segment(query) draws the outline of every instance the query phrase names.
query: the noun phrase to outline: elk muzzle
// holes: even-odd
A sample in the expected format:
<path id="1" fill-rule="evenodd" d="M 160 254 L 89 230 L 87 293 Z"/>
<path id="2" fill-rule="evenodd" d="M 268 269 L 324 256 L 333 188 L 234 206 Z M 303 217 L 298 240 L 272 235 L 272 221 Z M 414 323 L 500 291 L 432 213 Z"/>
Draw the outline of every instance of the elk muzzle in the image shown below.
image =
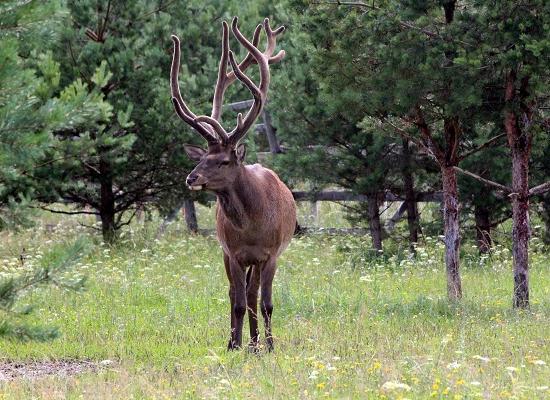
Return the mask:
<path id="1" fill-rule="evenodd" d="M 204 189 L 204 188 L 206 184 L 204 177 L 202 175 L 192 172 L 186 179 L 186 183 L 188 187 L 190 190 L 194 190 L 196 191 Z"/>

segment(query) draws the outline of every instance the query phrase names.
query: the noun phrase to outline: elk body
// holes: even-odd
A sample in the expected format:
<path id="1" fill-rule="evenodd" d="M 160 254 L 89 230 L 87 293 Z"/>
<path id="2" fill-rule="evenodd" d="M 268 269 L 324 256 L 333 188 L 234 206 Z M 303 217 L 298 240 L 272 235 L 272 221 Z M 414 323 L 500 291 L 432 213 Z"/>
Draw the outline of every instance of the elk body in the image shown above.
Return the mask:
<path id="1" fill-rule="evenodd" d="M 229 27 L 226 22 L 222 22 L 222 50 L 217 83 L 215 88 L 211 116 L 197 116 L 185 105 L 179 90 L 178 77 L 180 58 L 180 41 L 173 35 L 174 49 L 171 71 L 171 86 L 172 100 L 177 114 L 207 141 L 208 149 L 186 144 L 185 149 L 190 158 L 199 163 L 185 181 L 190 189 L 211 191 L 217 195 L 216 227 L 218 239 L 222 247 L 224 263 L 230 287 L 229 292 L 231 307 L 231 336 L 227 349 L 241 348 L 242 343 L 242 332 L 245 313 L 248 311 L 252 349 L 257 349 L 259 336 L 257 310 L 259 289 L 261 288 L 260 308 L 265 324 L 265 337 L 268 350 L 273 350 L 273 340 L 271 331 L 272 303 L 272 284 L 276 269 L 277 259 L 288 245 L 292 237 L 296 221 L 296 212 L 294 200 L 290 191 L 274 172 L 258 164 L 244 165 L 245 146 L 239 142 L 253 125 L 265 105 L 270 79 L 269 64 L 279 61 L 284 57 L 284 50 L 273 56 L 277 35 L 283 32 L 284 26 L 272 31 L 268 19 L 256 28 L 251 42 L 243 36 L 238 27 L 237 17 L 232 20 L 231 30 L 239 43 L 249 52 L 240 64 L 236 62 L 233 52 L 229 48 Z M 245 116 L 238 114 L 236 127 L 229 133 L 220 123 L 224 93 L 228 86 L 237 79 L 249 89 L 253 97 L 253 104 Z M 260 82 L 257 86 L 244 72 L 252 64 L 257 64 L 260 71 Z M 262 29 L 267 37 L 267 45 L 263 52 L 257 47 Z M 228 62 L 233 70 L 227 73 Z"/>

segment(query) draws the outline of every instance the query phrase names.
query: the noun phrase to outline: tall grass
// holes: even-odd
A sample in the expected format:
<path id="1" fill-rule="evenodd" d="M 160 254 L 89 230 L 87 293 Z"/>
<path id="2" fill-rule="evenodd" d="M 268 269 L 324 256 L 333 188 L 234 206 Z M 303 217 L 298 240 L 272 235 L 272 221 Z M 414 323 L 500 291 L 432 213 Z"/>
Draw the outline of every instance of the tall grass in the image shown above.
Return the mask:
<path id="1" fill-rule="evenodd" d="M 39 305 L 34 317 L 36 323 L 60 326 L 62 337 L 47 344 L 0 339 L 0 357 L 5 360 L 83 359 L 97 361 L 108 359 L 116 362 L 101 371 L 74 376 L 0 382 L 0 398 L 282 398 L 525 398 L 550 398 L 550 265 L 548 251 L 535 237 L 532 242 L 531 263 L 532 308 L 526 312 L 511 309 L 512 291 L 511 256 L 507 246 L 497 246 L 491 255 L 480 257 L 474 248 L 466 246 L 462 255 L 464 298 L 458 306 L 447 303 L 442 244 L 438 238 L 427 238 L 413 257 L 402 243 L 389 244 L 387 254 L 376 256 L 369 250 L 367 237 L 314 235 L 295 238 L 280 260 L 274 286 L 274 317 L 275 353 L 255 355 L 243 351 L 226 352 L 229 329 L 229 306 L 226 280 L 219 247 L 214 237 L 188 236 L 177 222 L 161 240 L 155 240 L 155 224 L 129 227 L 116 247 L 103 246 L 95 236 L 87 236 L 93 250 L 69 273 L 88 277 L 87 291 L 78 295 L 55 287 L 42 288 L 21 301 Z M 2 233 L 1 271 L 20 268 L 19 254 L 24 251 L 28 264 L 41 257 L 55 243 L 68 243 L 85 228 L 60 219 L 53 233 L 41 227 L 15 234 Z"/>

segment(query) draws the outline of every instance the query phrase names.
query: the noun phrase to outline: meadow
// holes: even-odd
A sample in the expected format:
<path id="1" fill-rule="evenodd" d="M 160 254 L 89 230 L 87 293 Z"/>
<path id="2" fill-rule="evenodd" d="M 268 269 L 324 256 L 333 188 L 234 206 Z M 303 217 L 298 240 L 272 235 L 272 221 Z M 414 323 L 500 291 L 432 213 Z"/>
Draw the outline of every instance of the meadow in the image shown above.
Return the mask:
<path id="1" fill-rule="evenodd" d="M 464 245 L 462 264 L 464 299 L 459 305 L 447 303 L 442 243 L 438 237 L 425 238 L 412 257 L 405 244 L 393 243 L 388 253 L 377 257 L 368 250 L 368 237 L 318 234 L 296 237 L 280 261 L 274 284 L 274 318 L 275 352 L 256 355 L 244 351 L 226 352 L 229 329 L 229 305 L 226 279 L 217 242 L 213 236 L 188 235 L 180 222 L 173 223 L 161 239 L 155 239 L 156 223 L 136 224 L 125 230 L 119 245 L 107 247 L 72 219 L 45 220 L 36 227 L 16 233 L 1 232 L 0 275 L 47 263 L 49 249 L 68 245 L 77 237 L 84 236 L 90 250 L 67 274 L 68 279 L 87 276 L 86 290 L 77 293 L 47 285 L 27 294 L 19 301 L 36 305 L 32 323 L 59 326 L 62 336 L 50 342 L 0 340 L 0 362 L 16 361 L 22 364 L 43 360 L 84 360 L 102 366 L 83 374 L 0 381 L 0 399 L 154 398 L 271 399 L 317 398 L 460 399 L 489 398 L 541 399 L 550 397 L 550 253 L 536 237 L 531 240 L 531 310 L 518 312 L 511 308 L 512 280 L 510 246 L 498 244 L 490 255 L 480 256 L 471 244 Z M 23 266 L 19 258 L 23 251 L 26 258 Z"/>

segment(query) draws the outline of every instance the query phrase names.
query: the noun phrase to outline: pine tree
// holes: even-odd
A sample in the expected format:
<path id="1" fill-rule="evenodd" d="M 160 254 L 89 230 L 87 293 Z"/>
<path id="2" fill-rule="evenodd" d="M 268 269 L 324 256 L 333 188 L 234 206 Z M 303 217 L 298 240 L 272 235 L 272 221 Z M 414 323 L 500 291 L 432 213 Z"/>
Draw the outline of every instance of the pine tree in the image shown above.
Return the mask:
<path id="1" fill-rule="evenodd" d="M 34 308 L 30 305 L 22 306 L 20 299 L 30 292 L 41 286 L 52 285 L 65 289 L 76 291 L 82 290 L 85 278 L 67 279 L 64 275 L 81 257 L 86 248 L 82 239 L 67 248 L 60 246 L 50 251 L 43 259 L 41 265 L 21 273 L 12 273 L 4 274 L 0 279 L 0 337 L 8 337 L 20 340 L 48 340 L 57 337 L 60 331 L 55 327 L 47 327 L 28 324 L 25 320 L 32 312 Z"/>
<path id="2" fill-rule="evenodd" d="M 357 84 L 357 66 L 354 59 L 358 54 L 350 47 L 363 36 L 360 32 L 347 29 L 352 22 L 346 20 L 347 14 L 343 9 L 333 8 L 330 13 L 314 12 L 303 2 L 292 2 L 295 12 L 287 17 L 289 24 L 285 45 L 288 56 L 283 66 L 282 78 L 274 84 L 274 91 L 277 95 L 273 102 L 274 118 L 285 152 L 274 159 L 285 180 L 295 185 L 308 182 L 313 191 L 336 185 L 367 196 L 368 201 L 352 207 L 349 217 L 356 223 L 367 220 L 374 250 L 382 250 L 383 229 L 380 220 L 380 208 L 386 190 L 404 194 L 400 168 L 400 144 L 396 145 L 395 139 L 379 134 L 377 127 L 367 123 L 360 124 L 367 112 L 362 92 L 363 88 Z M 414 232 L 412 238 L 416 242 L 417 219 L 413 216 Z"/>
<path id="3" fill-rule="evenodd" d="M 40 175 L 54 186 L 62 199 L 77 206 L 70 212 L 91 214 L 99 216 L 104 240 L 108 242 L 115 240 L 120 227 L 130 222 L 138 210 L 152 205 L 166 212 L 191 196 L 185 186 L 185 178 L 192 166 L 183 151 L 183 143 L 199 141 L 196 135 L 176 117 L 171 101 L 168 81 L 171 56 L 171 33 L 181 36 L 183 60 L 181 79 L 182 93 L 197 114 L 209 108 L 215 84 L 219 57 L 221 19 L 231 17 L 239 8 L 238 2 L 191 1 L 184 4 L 151 0 L 124 2 L 86 0 L 69 3 L 70 19 L 65 28 L 54 55 L 62 64 L 61 83 L 79 79 L 86 84 L 89 92 L 99 91 L 114 108 L 109 117 L 102 125 L 58 130 L 55 135 L 55 145 L 49 155 L 49 160 L 62 160 L 51 164 Z M 258 21 L 256 7 L 250 7 L 240 11 L 244 26 Z M 92 80 L 95 69 L 102 73 L 99 81 Z M 233 91 L 228 94 L 228 101 L 237 93 Z M 248 18 L 248 11 L 254 16 Z M 228 116 L 227 121 L 235 121 Z"/>
<path id="4" fill-rule="evenodd" d="M 87 94 L 81 82 L 77 81 L 68 84 L 60 96 L 54 97 L 53 92 L 61 90 L 59 64 L 54 61 L 50 51 L 39 52 L 34 48 L 47 49 L 48 40 L 55 37 L 63 11 L 59 2 L 33 2 L 23 3 L 12 1 L 2 3 L 0 14 L 0 106 L 0 227 L 16 227 L 21 224 L 30 222 L 28 208 L 36 199 L 38 190 L 52 194 L 52 189 L 34 176 L 44 164 L 44 157 L 51 145 L 53 131 L 84 124 L 90 125 L 102 120 L 110 111 L 110 106 L 104 102 L 100 93 L 93 96 Z"/>

